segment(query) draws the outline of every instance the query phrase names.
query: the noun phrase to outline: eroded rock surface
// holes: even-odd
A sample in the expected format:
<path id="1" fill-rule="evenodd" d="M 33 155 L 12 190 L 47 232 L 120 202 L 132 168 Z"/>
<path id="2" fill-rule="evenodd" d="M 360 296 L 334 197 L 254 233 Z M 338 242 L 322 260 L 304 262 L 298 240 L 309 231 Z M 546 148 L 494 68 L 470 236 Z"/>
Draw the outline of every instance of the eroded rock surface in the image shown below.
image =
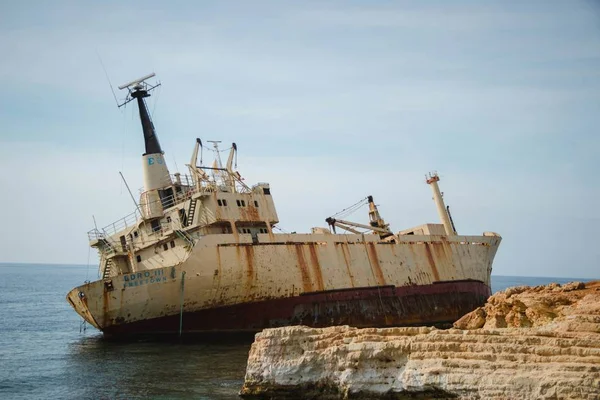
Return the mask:
<path id="1" fill-rule="evenodd" d="M 490 297 L 485 305 L 464 316 L 455 323 L 453 327 L 461 329 L 524 327 L 538 327 L 547 326 L 547 329 L 559 329 L 564 331 L 600 333 L 600 282 L 591 282 L 587 284 L 580 282 L 573 282 L 562 286 L 553 282 L 549 285 L 532 287 L 524 286 L 509 288 Z"/>
<path id="2" fill-rule="evenodd" d="M 359 329 L 346 326 L 317 329 L 299 326 L 265 330 L 257 335 L 251 349 L 242 396 L 248 398 L 274 399 L 415 398 L 512 399 L 600 399 L 600 282 L 592 283 L 512 288 L 491 297 L 486 305 L 457 321 L 456 327 L 475 329 L 456 329 L 442 330 L 426 327 L 372 329 Z"/>

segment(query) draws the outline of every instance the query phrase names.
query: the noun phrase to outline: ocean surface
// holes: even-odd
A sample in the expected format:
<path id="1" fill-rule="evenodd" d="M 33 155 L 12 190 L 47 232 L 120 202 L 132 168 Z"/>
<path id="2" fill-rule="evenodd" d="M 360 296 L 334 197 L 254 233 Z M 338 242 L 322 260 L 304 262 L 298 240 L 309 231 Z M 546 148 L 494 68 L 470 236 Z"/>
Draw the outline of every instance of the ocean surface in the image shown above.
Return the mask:
<path id="1" fill-rule="evenodd" d="M 251 339 L 205 343 L 162 343 L 150 342 L 116 343 L 103 340 L 101 333 L 88 325 L 84 332 L 80 317 L 68 305 L 65 296 L 70 289 L 96 277 L 96 267 L 25 264 L 0 264 L 0 399 L 235 399 L 242 385 Z M 493 292 L 513 286 L 524 285 L 532 286 L 554 282 L 564 283 L 580 279 L 492 276 Z"/>

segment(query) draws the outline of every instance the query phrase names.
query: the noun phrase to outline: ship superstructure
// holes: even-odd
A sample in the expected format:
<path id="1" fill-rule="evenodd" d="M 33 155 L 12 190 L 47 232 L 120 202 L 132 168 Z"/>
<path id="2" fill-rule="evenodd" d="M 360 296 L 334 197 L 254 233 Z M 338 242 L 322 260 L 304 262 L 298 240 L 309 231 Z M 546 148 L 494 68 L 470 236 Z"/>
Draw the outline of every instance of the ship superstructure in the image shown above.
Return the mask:
<path id="1" fill-rule="evenodd" d="M 204 149 L 201 139 L 196 139 L 188 166 L 189 174 L 170 174 L 145 101 L 154 87 L 146 82 L 153 74 L 119 87 L 129 92 L 127 101 L 137 101 L 145 144 L 143 157 L 144 187 L 134 212 L 109 226 L 89 232 L 90 245 L 98 251 L 100 258 L 100 279 L 73 289 L 66 298 L 84 319 L 108 335 L 159 334 L 217 331 L 255 331 L 268 327 L 296 324 L 319 326 L 346 324 L 357 326 L 384 326 L 450 323 L 485 302 L 490 293 L 490 275 L 494 256 L 501 239 L 499 235 L 489 232 L 479 236 L 458 236 L 438 187 L 439 175 L 427 176 L 442 224 L 427 224 L 394 233 L 381 216 L 371 195 L 362 202 L 369 206 L 369 224 L 360 224 L 334 216 L 326 219 L 329 227 L 317 227 L 307 234 L 274 233 L 273 228 L 279 222 L 269 183 L 247 186 L 233 165 L 238 153 L 236 143 L 231 145 L 226 163 L 222 165 L 218 141 L 210 142 L 216 158 L 210 167 L 198 163 L 198 156 Z M 337 234 L 336 227 L 349 233 Z"/>

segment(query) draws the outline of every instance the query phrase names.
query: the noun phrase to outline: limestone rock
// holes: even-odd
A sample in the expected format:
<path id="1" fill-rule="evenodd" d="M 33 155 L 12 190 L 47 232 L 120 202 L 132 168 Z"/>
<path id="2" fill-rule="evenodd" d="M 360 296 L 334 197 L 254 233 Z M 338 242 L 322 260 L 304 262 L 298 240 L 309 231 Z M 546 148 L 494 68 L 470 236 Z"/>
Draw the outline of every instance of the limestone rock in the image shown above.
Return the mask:
<path id="1" fill-rule="evenodd" d="M 360 329 L 344 326 L 316 329 L 301 326 L 269 329 L 258 334 L 250 352 L 242 397 L 262 399 L 300 399 L 451 398 L 474 399 L 600 399 L 600 282 L 514 289 L 492 296 L 486 305 L 462 318 L 457 324 L 467 329 L 441 330 L 427 327 Z M 490 325 L 503 325 L 507 328 L 481 328 Z"/>
<path id="2" fill-rule="evenodd" d="M 532 287 L 524 286 L 509 288 L 490 297 L 485 305 L 464 316 L 453 324 L 455 328 L 464 329 L 491 328 L 520 327 L 536 327 L 546 325 L 554 321 L 559 322 L 565 322 L 565 316 L 575 316 L 583 314 L 590 315 L 600 315 L 598 311 L 599 305 L 595 307 L 588 301 L 582 299 L 589 295 L 597 296 L 600 284 L 592 282 L 587 285 L 581 282 L 571 282 L 562 286 L 556 282 L 548 285 Z M 572 321 L 562 326 L 572 325 L 576 316 Z M 571 327 L 577 331 L 576 326 Z M 585 311 L 582 307 L 586 307 Z"/>

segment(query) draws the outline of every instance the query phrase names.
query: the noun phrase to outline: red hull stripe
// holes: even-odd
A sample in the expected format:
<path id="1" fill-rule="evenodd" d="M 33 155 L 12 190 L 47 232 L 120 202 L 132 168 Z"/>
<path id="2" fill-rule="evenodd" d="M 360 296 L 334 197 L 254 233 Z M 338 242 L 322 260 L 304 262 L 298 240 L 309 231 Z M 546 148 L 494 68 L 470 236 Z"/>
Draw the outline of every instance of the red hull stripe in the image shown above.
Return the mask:
<path id="1" fill-rule="evenodd" d="M 398 287 L 388 286 L 344 289 L 339 290 L 307 293 L 295 297 L 281 298 L 200 310 L 183 314 L 183 333 L 194 333 L 224 331 L 259 331 L 265 328 L 292 325 L 304 325 L 318 327 L 337 325 L 347 325 L 359 327 L 375 327 L 421 325 L 438 325 L 452 323 L 463 315 L 484 304 L 491 293 L 489 287 L 479 280 L 437 282 L 433 284 Z M 175 334 L 179 332 L 179 314 L 107 327 L 104 331 L 107 336 L 119 336 L 145 334 Z"/>

